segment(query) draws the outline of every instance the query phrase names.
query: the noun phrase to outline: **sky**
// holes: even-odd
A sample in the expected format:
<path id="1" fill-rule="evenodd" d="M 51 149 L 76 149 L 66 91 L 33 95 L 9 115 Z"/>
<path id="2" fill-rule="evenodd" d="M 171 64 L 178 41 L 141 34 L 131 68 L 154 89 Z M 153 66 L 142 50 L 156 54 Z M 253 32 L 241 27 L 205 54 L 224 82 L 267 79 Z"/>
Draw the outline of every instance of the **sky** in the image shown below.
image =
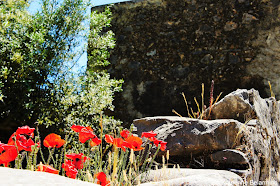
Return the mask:
<path id="1" fill-rule="evenodd" d="M 86 70 L 87 60 L 87 53 L 85 52 L 78 61 L 78 62 L 77 66 L 72 69 L 73 72 L 84 71 Z M 106 4 L 119 3 L 117 2 L 129 1 L 127 0 L 91 0 L 93 6 L 98 6 Z M 33 0 L 31 3 L 29 8 L 28 11 L 32 14 L 36 13 L 39 9 L 40 8 L 40 4 L 39 4 L 38 0 Z M 86 43 L 86 41 L 82 41 L 82 43 L 80 44 L 85 45 Z M 90 14 L 90 7 L 87 12 L 87 14 Z"/>
<path id="2" fill-rule="evenodd" d="M 92 1 L 95 7 L 96 6 L 97 6 L 105 4 L 110 4 L 119 2 L 130 1 L 128 0 L 92 0 Z"/>

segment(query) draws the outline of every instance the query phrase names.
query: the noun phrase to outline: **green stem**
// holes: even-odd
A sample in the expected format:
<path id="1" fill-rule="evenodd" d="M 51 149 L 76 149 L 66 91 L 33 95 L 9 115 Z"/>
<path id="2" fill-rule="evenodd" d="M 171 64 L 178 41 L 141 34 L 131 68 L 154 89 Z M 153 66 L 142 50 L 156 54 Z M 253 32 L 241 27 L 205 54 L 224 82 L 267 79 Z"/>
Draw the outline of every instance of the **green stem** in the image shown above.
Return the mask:
<path id="1" fill-rule="evenodd" d="M 118 157 L 118 148 L 114 146 L 113 145 L 114 150 L 114 154 L 113 167 L 112 179 L 112 183 L 114 184 L 116 173 L 117 175 L 117 171 Z"/>
<path id="2" fill-rule="evenodd" d="M 47 161 L 47 165 L 49 165 L 51 158 L 54 162 L 54 159 L 52 155 L 54 152 L 55 148 L 51 148 L 53 149 L 51 151 L 50 148 L 48 148 L 49 152 L 48 160 Z"/>
<path id="3" fill-rule="evenodd" d="M 148 161 L 149 153 L 152 146 L 153 145 L 149 144 L 149 148 L 146 155 L 144 162 L 141 169 L 141 173 L 145 171 L 146 165 Z"/>

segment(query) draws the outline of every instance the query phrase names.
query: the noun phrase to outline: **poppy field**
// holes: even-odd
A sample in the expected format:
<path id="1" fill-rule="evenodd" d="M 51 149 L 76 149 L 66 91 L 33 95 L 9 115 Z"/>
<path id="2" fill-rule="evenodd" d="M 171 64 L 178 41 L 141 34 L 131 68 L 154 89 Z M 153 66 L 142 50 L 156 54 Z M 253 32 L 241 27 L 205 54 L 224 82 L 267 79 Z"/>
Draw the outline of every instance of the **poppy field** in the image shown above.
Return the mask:
<path id="1" fill-rule="evenodd" d="M 122 130 L 119 135 L 113 134 L 102 134 L 98 137 L 90 126 L 71 125 L 71 133 L 66 134 L 64 140 L 60 135 L 53 133 L 47 135 L 41 143 L 41 141 L 38 129 L 32 128 L 28 126 L 19 127 L 10 137 L 7 144 L 0 142 L 0 163 L 2 166 L 20 169 L 28 169 L 34 171 L 39 171 L 66 176 L 70 178 L 99 184 L 104 186 L 115 185 L 131 185 L 140 183 L 139 175 L 151 169 L 152 163 L 159 150 L 164 151 L 167 143 L 156 138 L 157 134 L 152 131 L 148 132 L 143 132 L 141 137 L 136 136 L 126 129 Z M 157 147 L 155 153 L 151 153 L 151 149 L 153 145 Z M 48 157 L 45 159 L 47 153 L 43 153 L 44 150 L 48 152 Z"/>

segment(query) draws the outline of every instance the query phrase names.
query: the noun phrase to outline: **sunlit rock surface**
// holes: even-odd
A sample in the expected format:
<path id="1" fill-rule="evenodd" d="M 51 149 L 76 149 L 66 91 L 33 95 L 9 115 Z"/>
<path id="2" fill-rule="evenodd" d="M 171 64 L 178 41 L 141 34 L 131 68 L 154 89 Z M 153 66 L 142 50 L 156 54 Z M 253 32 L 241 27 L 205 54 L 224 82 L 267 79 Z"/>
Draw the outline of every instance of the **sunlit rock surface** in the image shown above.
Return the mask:
<path id="1" fill-rule="evenodd" d="M 137 129 L 137 134 L 140 135 L 144 131 L 154 130 L 158 134 L 158 138 L 167 142 L 167 148 L 170 152 L 170 161 L 174 164 L 179 164 L 184 167 L 199 168 L 210 168 L 228 170 L 243 177 L 245 182 L 250 183 L 263 183 L 267 182 L 267 185 L 278 184 L 280 180 L 279 149 L 280 139 L 279 135 L 280 131 L 280 114 L 279 110 L 280 104 L 274 97 L 264 99 L 260 97 L 259 92 L 253 89 L 249 90 L 243 89 L 239 89 L 227 95 L 212 107 L 212 111 L 209 115 L 209 108 L 206 112 L 211 120 L 203 120 L 197 119 L 165 116 L 149 117 L 135 120 L 133 122 Z M 161 151 L 160 155 L 165 154 Z"/>
<path id="2" fill-rule="evenodd" d="M 1 183 L 0 185 L 11 186 L 57 186 L 70 185 L 75 186 L 73 185 L 82 186 L 97 186 L 99 185 L 93 183 L 85 182 L 78 180 L 72 179 L 62 176 L 43 172 L 26 170 L 18 169 L 14 169 L 10 168 L 0 167 L 0 173 Z"/>

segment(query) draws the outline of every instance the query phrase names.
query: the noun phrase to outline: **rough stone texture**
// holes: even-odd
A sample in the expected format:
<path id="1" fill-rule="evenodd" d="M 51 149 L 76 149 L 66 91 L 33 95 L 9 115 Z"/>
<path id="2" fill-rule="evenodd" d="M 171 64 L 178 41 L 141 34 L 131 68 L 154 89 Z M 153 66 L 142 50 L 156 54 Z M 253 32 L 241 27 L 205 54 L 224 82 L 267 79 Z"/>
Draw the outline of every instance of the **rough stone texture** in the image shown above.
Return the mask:
<path id="1" fill-rule="evenodd" d="M 211 108 L 206 109 L 206 110 L 203 117 L 207 119 L 225 119 L 229 118 L 237 120 L 241 122 L 245 122 L 248 118 L 249 116 L 254 117 L 255 115 L 252 105 L 250 104 L 252 101 L 247 92 L 243 91 L 239 91 L 232 93 L 225 96 L 218 104 L 214 104 Z M 253 119 L 255 118 L 251 118 L 249 119 Z M 226 111 L 231 111 L 229 112 Z"/>
<path id="2" fill-rule="evenodd" d="M 207 121 L 209 120 L 202 120 L 186 118 L 182 118 L 177 116 L 169 116 L 165 117 L 163 116 L 161 117 L 152 117 L 135 120 L 133 123 L 137 129 L 137 134 L 139 135 L 143 132 L 152 130 L 158 134 L 157 138 L 164 141 L 167 141 L 167 150 L 170 150 L 170 155 L 175 156 L 183 156 L 199 154 L 212 151 L 225 149 L 233 147 L 240 144 L 234 143 L 242 123 L 235 120 L 226 119 Z"/>
<path id="3" fill-rule="evenodd" d="M 182 115 L 187 115 L 181 92 L 185 93 L 190 104 L 195 105 L 192 97 L 200 97 L 201 91 L 200 83 L 205 83 L 206 100 L 208 100 L 211 80 L 215 81 L 214 95 L 218 95 L 221 91 L 225 95 L 239 88 L 256 88 L 264 98 L 270 95 L 267 83 L 269 79 L 276 95 L 280 95 L 279 72 L 280 72 L 279 51 L 279 1 L 271 0 L 186 0 L 144 0 L 115 4 L 112 9 L 113 13 L 112 29 L 116 35 L 116 48 L 112 50 L 109 71 L 114 78 L 124 79 L 123 92 L 116 95 L 114 103 L 116 107 L 115 116 L 128 124 L 136 118 L 159 115 L 171 115 L 172 108 Z M 92 10 L 99 10 L 103 7 L 97 7 Z"/>
<path id="4" fill-rule="evenodd" d="M 44 186 L 67 185 L 88 186 L 97 186 L 99 185 L 93 183 L 85 182 L 79 180 L 71 179 L 66 177 L 53 174 L 49 173 L 35 171 L 16 169 L 1 167 L 0 168 L 0 173 L 1 185 L 10 186 L 39 186 Z"/>
<path id="5" fill-rule="evenodd" d="M 247 159 L 245 154 L 240 151 L 236 150 L 228 149 L 224 149 L 226 150 L 219 151 L 214 153 L 209 156 L 211 156 L 211 160 L 214 162 L 229 164 L 249 164 L 249 163 L 248 159 Z"/>
<path id="6" fill-rule="evenodd" d="M 252 42 L 252 46 L 258 49 L 257 55 L 248 66 L 247 69 L 248 72 L 253 75 L 257 75 L 263 77 L 265 82 L 271 81 L 273 91 L 277 93 L 277 98 L 280 99 L 280 93 L 279 95 L 280 85 L 279 77 L 280 67 L 280 54 L 279 56 L 280 48 L 280 35 L 279 16 L 280 18 L 279 9 L 279 1 L 272 2 L 276 5 L 275 8 L 269 7 L 269 13 L 266 17 L 261 23 L 260 28 L 258 32 L 257 38 Z M 267 92 L 269 91 L 267 88 Z"/>
<path id="7" fill-rule="evenodd" d="M 150 171 L 148 177 L 144 177 L 143 181 L 150 182 L 148 183 L 141 184 L 141 186 L 163 185 L 182 186 L 188 185 L 195 186 L 207 186 L 211 185 L 224 186 L 222 185 L 232 186 L 230 185 L 240 186 L 244 183 L 241 177 L 231 172 L 222 170 L 204 169 L 159 169 L 161 170 L 156 170 Z"/>
<path id="8" fill-rule="evenodd" d="M 231 93 L 214 105 L 210 116 L 215 119 L 210 121 L 189 119 L 185 118 L 177 118 L 173 120 L 169 117 L 159 117 L 134 120 L 135 125 L 141 130 L 148 129 L 153 129 L 159 133 L 159 138 L 165 140 L 173 146 L 167 146 L 171 153 L 176 146 L 176 141 L 182 145 L 180 146 L 182 152 L 186 152 L 187 142 L 182 143 L 181 141 L 184 135 L 177 135 L 177 133 L 190 133 L 197 130 L 197 136 L 192 136 L 189 142 L 199 142 L 201 137 L 201 143 L 197 143 L 198 147 L 193 148 L 195 152 L 200 146 L 207 145 L 204 149 L 211 153 L 207 153 L 199 154 L 191 156 L 194 160 L 202 157 L 201 165 L 205 168 L 210 167 L 229 170 L 243 176 L 244 181 L 248 183 L 257 183 L 269 185 L 280 183 L 279 159 L 280 129 L 280 113 L 279 111 L 280 103 L 273 97 L 262 99 L 257 91 L 253 89 L 249 90 L 242 89 Z M 227 137 L 232 135 L 223 136 L 226 140 L 226 144 L 236 144 L 231 146 L 232 150 L 226 150 L 216 146 L 208 146 L 214 138 L 217 142 L 222 138 L 220 130 L 214 130 L 215 132 L 208 136 L 210 141 L 205 140 L 204 132 L 211 128 L 211 124 L 220 121 L 230 121 L 230 123 L 236 123 L 233 128 L 227 133 L 234 133 L 237 138 Z M 235 117 L 238 114 L 244 116 L 246 121 L 243 124 L 230 118 L 221 120 L 218 116 L 225 117 L 221 112 L 227 112 L 229 116 Z M 174 123 L 181 123 L 181 125 L 176 124 L 177 128 L 181 127 L 182 130 L 171 130 Z M 182 156 L 187 164 L 191 160 L 187 154 Z M 198 130 L 194 127 L 201 126 L 207 123 L 208 127 L 202 127 Z M 233 162 L 227 163 L 230 154 L 236 157 L 229 159 Z M 247 113 L 242 109 L 238 108 L 249 108 Z M 215 151 L 218 156 L 213 159 L 213 154 L 215 157 Z M 234 106 L 230 107 L 231 103 Z M 213 152 L 210 151 L 212 147 Z M 240 119 L 241 117 L 236 117 Z"/>

